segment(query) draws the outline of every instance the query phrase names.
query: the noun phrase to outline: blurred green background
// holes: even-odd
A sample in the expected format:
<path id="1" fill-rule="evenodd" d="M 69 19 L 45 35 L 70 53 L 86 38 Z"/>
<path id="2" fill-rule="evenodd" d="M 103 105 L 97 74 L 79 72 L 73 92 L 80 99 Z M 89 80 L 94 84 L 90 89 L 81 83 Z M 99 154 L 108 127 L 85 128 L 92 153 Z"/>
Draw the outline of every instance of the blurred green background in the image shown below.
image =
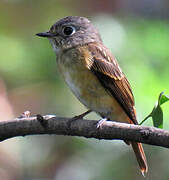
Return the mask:
<path id="1" fill-rule="evenodd" d="M 169 95 L 169 4 L 168 0 L 144 0 L 140 1 L 128 0 L 124 1 L 120 0 L 107 0 L 101 1 L 95 0 L 91 1 L 65 0 L 0 0 L 0 120 L 8 120 L 18 116 L 23 112 L 27 110 L 31 111 L 31 115 L 38 114 L 56 114 L 60 116 L 72 117 L 86 111 L 85 107 L 75 98 L 59 76 L 55 62 L 55 55 L 48 41 L 35 36 L 36 33 L 48 30 L 52 24 L 62 17 L 71 15 L 84 16 L 89 18 L 96 26 L 100 32 L 104 42 L 111 50 L 118 60 L 124 72 L 127 76 L 131 84 L 135 97 L 138 120 L 140 121 L 151 111 L 158 96 L 162 90 Z M 28 137 L 20 137 L 8 140 L 0 144 L 0 179 L 7 180 L 104 180 L 116 180 L 120 179 L 133 180 L 150 179 L 157 180 L 161 179 L 165 180 L 169 180 L 169 150 L 154 146 L 144 145 L 145 150 L 149 166 L 149 172 L 146 178 L 142 177 L 133 153 L 130 148 L 120 141 L 101 141 L 75 137 L 53 136 L 30 136 Z M 164 114 L 164 128 L 169 130 L 169 103 L 163 106 Z M 87 117 L 90 119 L 100 119 L 93 113 Z M 144 125 L 152 125 L 151 120 Z"/>

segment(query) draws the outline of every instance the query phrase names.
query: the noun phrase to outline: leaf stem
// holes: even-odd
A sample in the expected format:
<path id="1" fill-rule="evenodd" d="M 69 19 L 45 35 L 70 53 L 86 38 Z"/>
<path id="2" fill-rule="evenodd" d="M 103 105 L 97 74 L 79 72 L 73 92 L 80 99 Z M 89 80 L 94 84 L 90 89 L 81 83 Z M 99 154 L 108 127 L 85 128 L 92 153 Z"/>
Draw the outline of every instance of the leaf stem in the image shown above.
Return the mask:
<path id="1" fill-rule="evenodd" d="M 152 113 L 150 114 L 142 120 L 139 124 L 140 125 L 142 125 L 146 120 L 152 116 Z"/>

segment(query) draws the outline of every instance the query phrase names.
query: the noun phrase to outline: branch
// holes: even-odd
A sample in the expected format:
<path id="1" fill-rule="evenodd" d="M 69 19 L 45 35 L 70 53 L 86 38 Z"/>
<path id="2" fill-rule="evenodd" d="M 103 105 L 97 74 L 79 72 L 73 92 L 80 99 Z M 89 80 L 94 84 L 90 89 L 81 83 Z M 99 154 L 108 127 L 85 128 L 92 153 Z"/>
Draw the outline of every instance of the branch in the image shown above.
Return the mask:
<path id="1" fill-rule="evenodd" d="M 143 126 L 120 123 L 110 121 L 104 122 L 102 128 L 97 129 L 96 125 L 98 121 L 93 120 L 89 120 L 79 119 L 74 121 L 70 118 L 57 117 L 53 115 L 47 115 L 42 117 L 40 115 L 36 117 L 18 118 L 11 121 L 6 121 L 0 122 L 0 141 L 3 141 L 7 139 L 19 136 L 32 135 L 46 134 L 65 135 L 76 136 L 80 136 L 88 138 L 92 138 L 110 140 L 117 139 L 131 141 L 141 142 L 147 144 L 155 145 L 164 147 L 169 148 L 169 131 L 164 130 L 152 127 Z"/>

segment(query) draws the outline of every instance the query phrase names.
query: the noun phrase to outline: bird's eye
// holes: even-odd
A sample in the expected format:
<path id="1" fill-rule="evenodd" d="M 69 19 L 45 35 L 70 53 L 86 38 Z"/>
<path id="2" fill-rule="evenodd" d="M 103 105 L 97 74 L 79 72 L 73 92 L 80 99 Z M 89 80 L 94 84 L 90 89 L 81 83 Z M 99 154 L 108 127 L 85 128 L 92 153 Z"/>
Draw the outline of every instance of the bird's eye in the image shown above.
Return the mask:
<path id="1" fill-rule="evenodd" d="M 71 26 L 67 26 L 63 28 L 63 33 L 64 35 L 69 36 L 75 33 L 76 31 L 75 27 Z"/>

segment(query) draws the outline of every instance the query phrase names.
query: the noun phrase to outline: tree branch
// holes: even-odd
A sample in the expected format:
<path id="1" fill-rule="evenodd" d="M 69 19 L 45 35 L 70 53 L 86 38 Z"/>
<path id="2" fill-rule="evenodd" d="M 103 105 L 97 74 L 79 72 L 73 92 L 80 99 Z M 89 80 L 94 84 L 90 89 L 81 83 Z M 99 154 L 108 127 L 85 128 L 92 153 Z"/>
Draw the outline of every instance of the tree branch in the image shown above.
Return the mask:
<path id="1" fill-rule="evenodd" d="M 109 121 L 105 122 L 101 128 L 97 129 L 96 125 L 98 121 L 92 120 L 87 120 L 81 119 L 73 121 L 72 122 L 72 118 L 68 118 L 58 117 L 51 115 L 41 116 L 39 115 L 36 117 L 18 118 L 11 121 L 4 121 L 0 122 L 0 141 L 4 141 L 4 140 L 18 136 L 33 135 L 46 134 L 65 135 L 76 136 L 80 136 L 88 138 L 92 138 L 110 140 L 117 139 L 131 141 L 141 142 L 147 144 L 155 145 L 164 147 L 169 148 L 169 131 L 164 130 L 152 127 L 141 126 L 139 125 L 134 125 Z"/>

